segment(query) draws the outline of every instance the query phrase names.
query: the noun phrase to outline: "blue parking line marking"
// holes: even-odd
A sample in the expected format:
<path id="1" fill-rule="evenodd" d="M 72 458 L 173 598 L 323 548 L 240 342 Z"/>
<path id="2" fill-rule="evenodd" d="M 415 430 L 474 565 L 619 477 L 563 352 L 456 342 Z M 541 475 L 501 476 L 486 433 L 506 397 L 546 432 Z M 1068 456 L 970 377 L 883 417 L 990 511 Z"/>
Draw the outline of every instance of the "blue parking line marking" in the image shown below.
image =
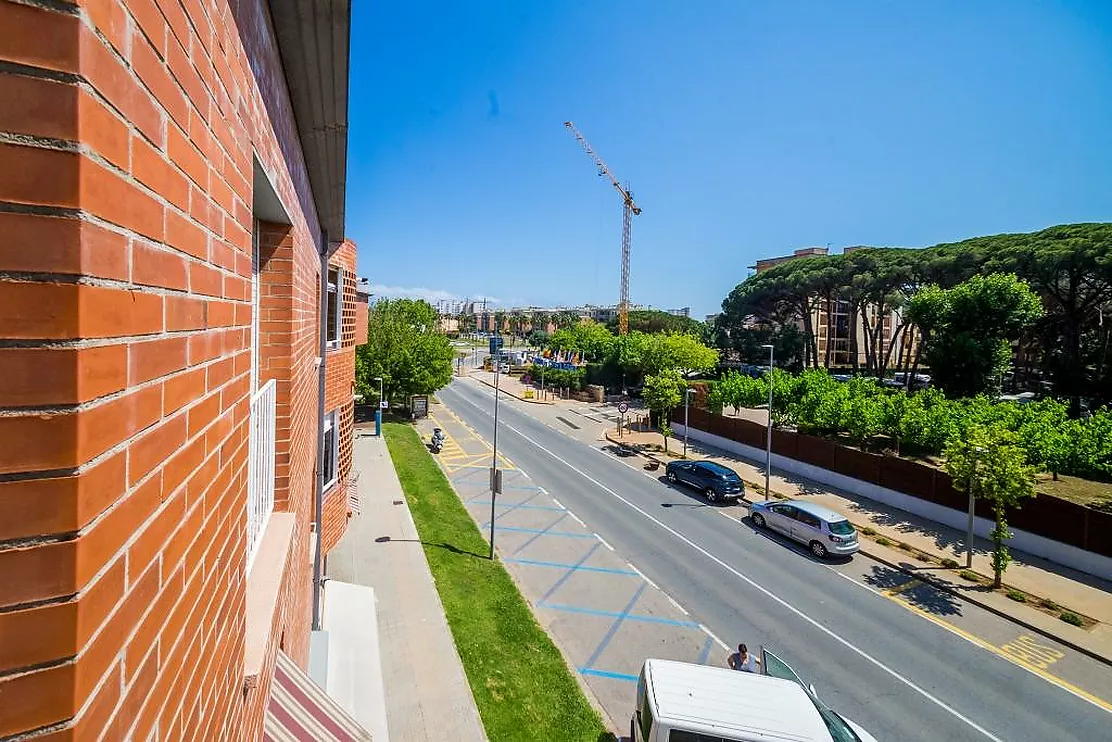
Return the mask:
<path id="1" fill-rule="evenodd" d="M 515 532 L 532 533 L 538 536 L 547 535 L 581 539 L 593 539 L 596 537 L 592 534 L 586 534 L 561 531 L 554 531 L 546 529 L 538 529 L 497 525 L 496 530 Z"/>
<path id="2" fill-rule="evenodd" d="M 530 505 L 522 503 L 515 504 L 511 503 L 500 503 L 496 502 L 495 506 L 500 508 L 536 510 L 556 512 L 566 512 L 566 508 L 554 506 Z M 473 500 L 466 501 L 471 505 L 479 505 L 489 507 L 491 503 L 489 500 Z"/>
<path id="3" fill-rule="evenodd" d="M 708 635 L 698 659 L 698 664 L 706 664 L 708 658 L 711 650 L 714 644 L 714 638 Z"/>
<path id="4" fill-rule="evenodd" d="M 519 508 L 526 507 L 528 502 L 540 495 L 539 491 L 535 492 L 524 500 L 514 503 L 509 503 L 506 509 L 495 515 L 494 520 L 497 520 L 507 514 Z M 490 521 L 486 521 L 483 526 L 484 529 L 490 527 Z M 560 509 L 561 513 L 564 510 Z"/>
<path id="5" fill-rule="evenodd" d="M 625 569 L 598 567 L 584 565 L 578 566 L 570 564 L 550 562 L 518 558 L 508 557 L 501 561 L 533 566 L 567 569 L 573 568 L 578 571 L 584 571 L 638 577 L 642 577 L 636 572 L 631 570 Z"/>
<path id="6" fill-rule="evenodd" d="M 536 491 L 542 490 L 538 485 L 523 485 L 503 484 L 503 490 L 513 490 Z M 485 488 L 489 488 L 489 483 L 480 481 L 462 481 L 457 483 L 463 485 L 470 485 L 481 486 Z M 479 497 L 484 496 L 481 494 L 476 496 Z"/>
<path id="7" fill-rule="evenodd" d="M 568 513 L 566 512 L 545 528 L 540 530 L 536 529 L 532 529 L 508 527 L 498 527 L 499 530 L 504 530 L 531 533 L 536 534 L 518 547 L 513 553 L 515 555 L 519 553 L 543 535 L 550 533 L 550 529 L 567 517 Z"/>
<path id="8" fill-rule="evenodd" d="M 562 586 L 572 575 L 581 566 L 601 547 L 601 543 L 595 542 L 587 552 L 558 579 L 540 599 L 540 602 L 544 602 L 550 598 L 558 588 Z"/>
<path id="9" fill-rule="evenodd" d="M 633 675 L 584 667 L 577 670 L 580 674 L 600 677 L 624 681 L 634 683 L 638 682 L 638 677 Z"/>
<path id="10" fill-rule="evenodd" d="M 612 639 L 623 622 L 630 614 L 630 612 L 641 597 L 648 586 L 646 582 L 642 582 L 639 587 L 625 607 L 622 611 L 616 618 L 587 661 L 585 666 L 589 668 L 594 664 Z"/>
<path id="11" fill-rule="evenodd" d="M 560 611 L 615 618 L 622 614 L 618 612 L 596 609 L 584 608 L 562 604 L 537 602 L 537 607 Z M 673 626 L 691 628 L 700 628 L 699 623 L 671 619 L 660 617 L 632 614 L 625 616 L 625 620 L 649 623 L 656 623 Z"/>

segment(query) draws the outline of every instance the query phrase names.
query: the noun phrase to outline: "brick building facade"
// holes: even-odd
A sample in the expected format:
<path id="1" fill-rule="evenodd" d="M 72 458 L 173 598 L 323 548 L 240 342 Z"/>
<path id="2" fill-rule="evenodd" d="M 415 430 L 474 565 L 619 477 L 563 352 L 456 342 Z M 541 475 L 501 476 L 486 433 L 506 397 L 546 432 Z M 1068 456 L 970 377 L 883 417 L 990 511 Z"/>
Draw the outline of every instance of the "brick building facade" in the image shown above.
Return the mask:
<path id="1" fill-rule="evenodd" d="M 349 3 L 332 0 L 51 0 L 0 0 L 0 448 L 0 740 L 256 739 L 261 736 L 278 651 L 305 667 L 312 623 L 315 504 L 324 475 L 322 546 L 330 549 L 344 531 L 350 475 L 356 306 L 355 245 L 343 240 Z M 319 414 L 322 333 L 325 337 L 325 425 Z"/>

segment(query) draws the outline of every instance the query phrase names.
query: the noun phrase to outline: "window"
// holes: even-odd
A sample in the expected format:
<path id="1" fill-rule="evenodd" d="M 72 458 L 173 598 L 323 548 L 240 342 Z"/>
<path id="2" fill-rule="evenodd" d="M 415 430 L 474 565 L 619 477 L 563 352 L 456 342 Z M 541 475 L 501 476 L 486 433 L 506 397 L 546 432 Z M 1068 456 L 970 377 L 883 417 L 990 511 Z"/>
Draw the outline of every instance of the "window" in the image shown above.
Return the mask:
<path id="1" fill-rule="evenodd" d="M 338 452 L 339 434 L 337 426 L 337 413 L 334 411 L 325 416 L 324 427 L 324 461 L 322 462 L 324 479 L 324 489 L 326 490 L 335 484 L 338 474 Z"/>
<path id="2" fill-rule="evenodd" d="M 817 529 L 821 529 L 821 522 L 819 518 L 811 513 L 800 510 L 796 516 L 797 520 L 806 525 Z"/>
<path id="3" fill-rule="evenodd" d="M 328 288 L 326 322 L 326 340 L 329 348 L 336 348 L 340 346 L 341 337 L 343 294 L 342 280 L 343 274 L 341 269 L 330 267 L 328 271 Z"/>

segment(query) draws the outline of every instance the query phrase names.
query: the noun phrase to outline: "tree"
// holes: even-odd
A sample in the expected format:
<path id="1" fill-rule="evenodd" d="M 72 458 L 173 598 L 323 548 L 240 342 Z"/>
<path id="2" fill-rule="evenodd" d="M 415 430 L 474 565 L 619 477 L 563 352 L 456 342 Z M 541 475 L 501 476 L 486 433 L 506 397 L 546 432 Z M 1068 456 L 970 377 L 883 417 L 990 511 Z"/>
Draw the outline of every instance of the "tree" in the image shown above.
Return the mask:
<path id="1" fill-rule="evenodd" d="M 646 376 L 656 374 L 667 369 L 676 369 L 684 376 L 689 376 L 695 373 L 714 369 L 718 362 L 718 355 L 716 351 L 704 345 L 694 337 L 682 334 L 667 333 L 648 335 L 640 333 L 631 333 L 630 337 L 636 338 L 632 342 L 640 344 L 639 360 L 640 364 L 639 370 Z"/>
<path id="2" fill-rule="evenodd" d="M 1011 360 L 1011 341 L 1016 340 L 1022 332 L 1042 315 L 1040 300 L 1027 285 L 1011 274 L 993 274 L 986 276 L 975 276 L 950 290 L 932 286 L 919 291 L 910 301 L 909 316 L 923 331 L 924 355 L 932 370 L 932 381 L 950 397 L 969 397 L 998 390 L 1001 379 Z"/>
<path id="3" fill-rule="evenodd" d="M 447 337 L 436 331 L 436 310 L 426 301 L 409 299 L 382 299 L 370 307 L 368 318 L 368 342 L 356 348 L 356 391 L 364 397 L 378 399 L 379 386 L 374 377 L 382 377 L 386 399 L 401 400 L 408 406 L 411 395 L 433 393 L 450 382 L 455 352 Z"/>
<path id="4" fill-rule="evenodd" d="M 644 384 L 643 397 L 646 406 L 657 415 L 659 423 L 659 429 L 664 439 L 664 447 L 666 452 L 671 431 L 668 423 L 672 410 L 680 404 L 686 384 L 678 371 L 669 368 L 655 375 L 646 376 Z"/>
<path id="5" fill-rule="evenodd" d="M 996 525 L 990 535 L 993 542 L 994 587 L 1001 587 L 1003 574 L 1010 561 L 1010 554 L 1004 542 L 1011 537 L 1006 520 L 1007 509 L 1018 507 L 1023 499 L 1035 496 L 1035 484 L 1034 469 L 1028 464 L 1023 450 L 1014 444 L 1014 434 L 1000 426 L 973 426 L 962 436 L 953 438 L 946 449 L 946 468 L 953 480 L 955 488 L 991 502 Z"/>
<path id="6" fill-rule="evenodd" d="M 649 334 L 662 332 L 688 334 L 704 342 L 709 341 L 709 329 L 706 324 L 694 319 L 660 310 L 633 310 L 628 313 L 628 327 L 630 331 L 637 331 Z M 615 317 L 607 323 L 607 328 L 614 334 L 618 333 L 619 319 Z"/>

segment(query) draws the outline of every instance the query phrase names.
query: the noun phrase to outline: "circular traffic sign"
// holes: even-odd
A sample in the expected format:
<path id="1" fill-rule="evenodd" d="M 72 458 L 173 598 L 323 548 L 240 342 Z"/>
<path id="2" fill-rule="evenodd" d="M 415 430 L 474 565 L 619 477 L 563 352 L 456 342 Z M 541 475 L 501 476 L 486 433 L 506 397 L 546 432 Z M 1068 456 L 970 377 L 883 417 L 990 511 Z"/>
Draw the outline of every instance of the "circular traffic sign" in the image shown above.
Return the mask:
<path id="1" fill-rule="evenodd" d="M 623 415 L 627 413 L 629 409 L 629 405 L 625 402 L 621 402 L 618 406 L 619 413 Z"/>

